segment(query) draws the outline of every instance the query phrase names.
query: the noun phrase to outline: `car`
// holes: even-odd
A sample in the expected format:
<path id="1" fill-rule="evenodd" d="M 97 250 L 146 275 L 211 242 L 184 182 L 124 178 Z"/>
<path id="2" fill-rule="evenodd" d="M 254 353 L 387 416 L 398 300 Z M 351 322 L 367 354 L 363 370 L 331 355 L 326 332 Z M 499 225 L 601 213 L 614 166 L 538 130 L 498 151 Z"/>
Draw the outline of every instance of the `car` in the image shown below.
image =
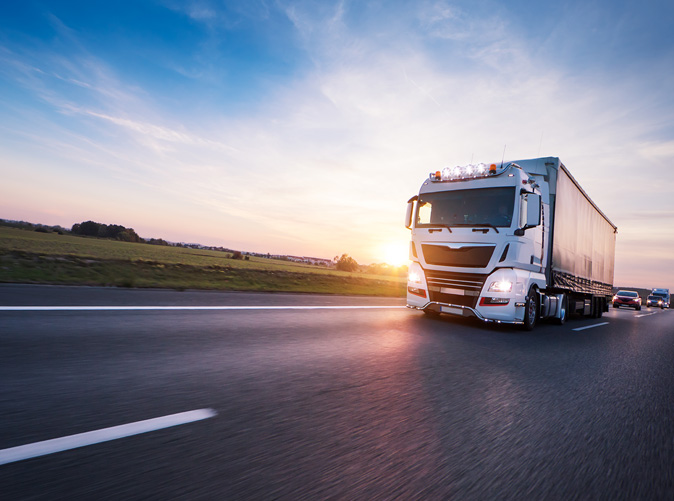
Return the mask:
<path id="1" fill-rule="evenodd" d="M 669 289 L 659 288 L 655 288 L 651 291 L 649 296 L 653 296 L 657 299 L 661 299 L 662 303 L 661 308 L 670 308 L 670 294 Z"/>
<path id="2" fill-rule="evenodd" d="M 641 306 L 642 302 L 641 298 L 636 291 L 628 291 L 620 290 L 614 295 L 613 300 L 613 307 L 618 308 L 621 306 L 625 306 L 634 307 L 637 311 L 641 310 Z"/>
<path id="3" fill-rule="evenodd" d="M 665 304 L 663 298 L 658 296 L 653 295 L 649 295 L 647 298 L 647 307 L 659 307 L 663 310 L 665 308 Z"/>

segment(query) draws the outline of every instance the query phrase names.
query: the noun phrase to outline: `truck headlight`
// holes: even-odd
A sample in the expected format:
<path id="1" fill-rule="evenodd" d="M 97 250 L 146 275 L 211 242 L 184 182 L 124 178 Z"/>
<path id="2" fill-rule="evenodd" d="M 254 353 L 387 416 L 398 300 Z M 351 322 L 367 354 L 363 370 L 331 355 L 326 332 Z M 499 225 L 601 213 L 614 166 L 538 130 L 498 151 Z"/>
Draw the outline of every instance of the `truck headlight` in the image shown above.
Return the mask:
<path id="1" fill-rule="evenodd" d="M 414 283 L 421 283 L 421 278 L 419 273 L 415 271 L 410 271 L 408 275 L 408 281 Z"/>
<path id="2" fill-rule="evenodd" d="M 492 282 L 488 290 L 490 292 L 505 292 L 503 293 L 511 292 L 512 288 L 512 282 L 503 280 L 505 281 L 500 281 Z"/>
<path id="3" fill-rule="evenodd" d="M 420 265 L 416 262 L 412 262 L 409 268 L 408 275 L 408 282 L 416 284 L 423 284 L 423 272 Z"/>

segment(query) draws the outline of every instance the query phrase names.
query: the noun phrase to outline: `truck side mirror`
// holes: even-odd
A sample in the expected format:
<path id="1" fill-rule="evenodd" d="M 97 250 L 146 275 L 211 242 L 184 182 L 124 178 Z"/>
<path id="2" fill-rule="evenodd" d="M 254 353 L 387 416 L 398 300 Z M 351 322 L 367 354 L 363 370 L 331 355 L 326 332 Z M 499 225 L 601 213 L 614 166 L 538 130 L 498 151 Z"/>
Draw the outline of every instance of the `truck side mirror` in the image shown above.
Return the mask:
<path id="1" fill-rule="evenodd" d="M 523 236 L 526 229 L 532 228 L 541 225 L 541 195 L 532 193 L 523 193 L 521 199 L 520 226 L 522 226 L 513 233 L 518 236 Z"/>
<path id="2" fill-rule="evenodd" d="M 411 229 L 412 223 L 412 219 L 414 206 L 414 202 L 418 199 L 418 196 L 414 196 L 408 201 L 407 205 L 407 209 L 405 219 L 405 226 L 407 229 Z"/>
<path id="3" fill-rule="evenodd" d="M 541 195 L 537 194 L 528 194 L 526 222 L 525 229 L 538 226 L 541 224 Z"/>

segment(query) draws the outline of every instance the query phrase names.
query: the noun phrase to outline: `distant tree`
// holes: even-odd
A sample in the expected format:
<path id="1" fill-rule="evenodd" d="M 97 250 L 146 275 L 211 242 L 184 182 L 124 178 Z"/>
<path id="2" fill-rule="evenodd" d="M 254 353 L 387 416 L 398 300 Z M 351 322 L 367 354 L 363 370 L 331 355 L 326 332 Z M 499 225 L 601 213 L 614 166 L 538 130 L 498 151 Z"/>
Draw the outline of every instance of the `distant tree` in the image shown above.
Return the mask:
<path id="1" fill-rule="evenodd" d="M 91 221 L 86 221 L 81 223 L 72 225 L 71 233 L 78 235 L 92 236 L 130 242 L 141 242 L 142 240 L 138 234 L 131 228 L 127 228 L 121 225 L 108 225 Z"/>
<path id="2" fill-rule="evenodd" d="M 99 236 L 107 238 L 122 240 L 126 241 L 127 235 L 120 237 L 120 234 L 130 231 L 134 233 L 133 229 L 128 229 L 123 226 L 119 225 L 101 225 L 99 232 Z"/>
<path id="3" fill-rule="evenodd" d="M 150 240 L 146 240 L 146 243 L 153 245 L 169 246 L 170 244 L 166 241 L 165 240 L 160 238 L 159 239 L 153 238 L 148 239 Z"/>
<path id="4" fill-rule="evenodd" d="M 139 236 L 132 228 L 128 228 L 118 233 L 115 238 L 117 240 L 129 242 L 141 242 L 142 239 Z"/>
<path id="5" fill-rule="evenodd" d="M 87 236 L 99 236 L 101 224 L 93 221 L 86 221 L 79 224 L 74 224 L 71 231 L 76 234 Z"/>
<path id="6" fill-rule="evenodd" d="M 347 271 L 351 272 L 359 269 L 359 266 L 355 259 L 351 257 L 347 254 L 343 254 L 339 257 L 335 256 L 334 260 L 336 265 L 336 269 L 342 271 Z"/>

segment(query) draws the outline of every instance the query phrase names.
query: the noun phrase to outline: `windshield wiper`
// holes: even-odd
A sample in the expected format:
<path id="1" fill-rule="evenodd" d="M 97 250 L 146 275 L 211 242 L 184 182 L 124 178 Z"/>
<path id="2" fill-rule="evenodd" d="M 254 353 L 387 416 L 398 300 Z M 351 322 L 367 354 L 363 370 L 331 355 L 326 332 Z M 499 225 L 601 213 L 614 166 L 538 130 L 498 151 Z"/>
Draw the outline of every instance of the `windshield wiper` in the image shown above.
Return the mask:
<path id="1" fill-rule="evenodd" d="M 431 232 L 436 231 L 442 231 L 438 229 L 432 229 L 435 228 L 447 228 L 451 234 L 452 230 L 450 226 L 445 224 L 437 224 L 433 223 L 435 224 L 428 224 L 423 226 L 427 228 L 428 228 L 430 233 Z"/>
<path id="2" fill-rule="evenodd" d="M 494 229 L 496 233 L 499 233 L 499 231 L 495 225 L 488 223 L 473 223 L 475 224 L 468 223 L 464 223 L 462 224 L 456 224 L 453 226 L 471 227 L 475 227 L 490 228 Z"/>

